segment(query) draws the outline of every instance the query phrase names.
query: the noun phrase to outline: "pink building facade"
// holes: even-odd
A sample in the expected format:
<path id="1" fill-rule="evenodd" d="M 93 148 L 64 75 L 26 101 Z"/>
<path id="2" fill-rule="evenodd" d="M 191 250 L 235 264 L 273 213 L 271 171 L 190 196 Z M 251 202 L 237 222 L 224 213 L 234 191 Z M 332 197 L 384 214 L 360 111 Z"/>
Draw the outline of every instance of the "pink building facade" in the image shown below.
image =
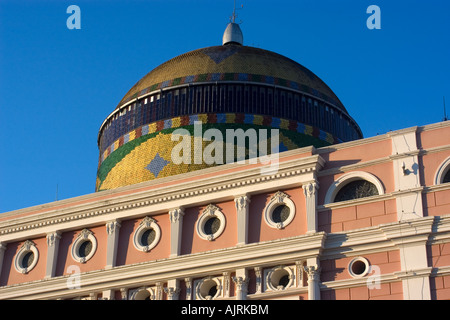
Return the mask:
<path id="1" fill-rule="evenodd" d="M 261 175 L 262 163 L 228 164 L 149 181 L 1 214 L 0 219 L 0 299 L 13 299 L 206 300 L 210 299 L 227 300 L 293 299 L 298 300 L 357 300 L 376 299 L 399 300 L 435 300 L 450 299 L 450 137 L 450 121 L 419 127 L 408 128 L 373 137 L 318 148 L 304 147 L 280 153 L 278 171 Z"/>

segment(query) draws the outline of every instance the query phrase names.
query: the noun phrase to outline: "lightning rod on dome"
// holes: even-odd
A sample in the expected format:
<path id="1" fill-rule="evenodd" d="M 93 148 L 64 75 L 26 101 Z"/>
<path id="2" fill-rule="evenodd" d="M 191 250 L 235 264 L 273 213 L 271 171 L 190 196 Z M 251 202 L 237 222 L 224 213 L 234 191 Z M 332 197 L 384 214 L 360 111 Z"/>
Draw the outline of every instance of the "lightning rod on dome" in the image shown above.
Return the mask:
<path id="1" fill-rule="evenodd" d="M 243 35 L 241 30 L 239 26 L 240 25 L 235 22 L 237 17 L 236 10 L 236 0 L 234 2 L 234 4 L 233 13 L 223 35 L 222 41 L 222 45 L 230 44 L 234 44 L 243 45 Z M 243 5 L 240 7 L 243 8 Z"/>
<path id="2" fill-rule="evenodd" d="M 230 22 L 233 23 L 237 23 L 235 22 L 237 17 L 236 10 L 240 10 L 236 8 L 236 0 L 234 0 L 234 4 L 232 16 L 230 18 Z M 244 8 L 243 7 L 243 6 L 242 4 L 240 9 Z"/>

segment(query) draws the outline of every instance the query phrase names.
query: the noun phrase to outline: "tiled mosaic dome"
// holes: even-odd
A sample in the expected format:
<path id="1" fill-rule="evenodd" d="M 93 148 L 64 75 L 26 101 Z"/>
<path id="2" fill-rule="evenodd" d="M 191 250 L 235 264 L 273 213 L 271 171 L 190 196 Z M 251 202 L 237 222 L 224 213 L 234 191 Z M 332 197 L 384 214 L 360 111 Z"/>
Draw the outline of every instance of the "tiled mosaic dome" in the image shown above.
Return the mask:
<path id="1" fill-rule="evenodd" d="M 327 101 L 346 111 L 343 105 L 328 86 L 312 72 L 295 61 L 273 52 L 267 50 L 235 44 L 209 47 L 192 51 L 181 55 L 166 62 L 151 71 L 133 86 L 119 103 L 118 108 L 128 101 L 146 93 L 161 88 L 166 88 L 186 83 L 224 81 L 237 80 L 251 82 L 263 82 L 274 85 L 283 86 L 300 90 Z"/>
<path id="2" fill-rule="evenodd" d="M 313 73 L 295 61 L 273 52 L 242 45 L 242 35 L 235 41 L 225 31 L 223 45 L 204 48 L 185 53 L 166 62 L 152 70 L 132 87 L 101 126 L 98 138 L 100 153 L 96 187 L 97 191 L 115 188 L 197 170 L 216 165 L 203 163 L 189 163 L 175 164 L 171 156 L 171 151 L 180 142 L 172 141 L 172 132 L 177 129 L 186 129 L 193 137 L 195 121 L 201 121 L 203 133 L 210 128 L 218 129 L 225 136 L 226 129 L 242 130 L 279 129 L 279 152 L 310 145 L 318 147 L 362 138 L 361 130 L 329 87 Z M 240 32 L 239 25 L 230 23 L 234 32 Z M 203 141 L 203 148 L 209 143 Z"/>

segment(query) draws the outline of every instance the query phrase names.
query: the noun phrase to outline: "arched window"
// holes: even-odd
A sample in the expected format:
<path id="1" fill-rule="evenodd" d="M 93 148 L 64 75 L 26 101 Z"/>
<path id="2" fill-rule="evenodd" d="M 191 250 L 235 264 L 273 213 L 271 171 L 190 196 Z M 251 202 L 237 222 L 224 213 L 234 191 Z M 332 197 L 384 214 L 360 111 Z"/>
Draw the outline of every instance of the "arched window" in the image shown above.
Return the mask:
<path id="1" fill-rule="evenodd" d="M 365 172 L 357 171 L 359 172 L 351 172 L 343 175 L 330 186 L 325 197 L 325 204 L 336 202 L 346 201 L 384 194 L 384 188 L 380 181 L 372 174 Z"/>
<path id="2" fill-rule="evenodd" d="M 374 184 L 366 180 L 355 180 L 350 182 L 342 187 L 337 193 L 334 199 L 334 203 L 335 202 L 345 201 L 378 195 L 378 190 Z"/>
<path id="3" fill-rule="evenodd" d="M 443 183 L 446 183 L 450 182 L 450 170 L 448 170 L 443 179 Z"/>
<path id="4" fill-rule="evenodd" d="M 435 178 L 435 183 L 436 185 L 450 182 L 450 157 L 448 157 L 439 167 L 436 173 Z"/>

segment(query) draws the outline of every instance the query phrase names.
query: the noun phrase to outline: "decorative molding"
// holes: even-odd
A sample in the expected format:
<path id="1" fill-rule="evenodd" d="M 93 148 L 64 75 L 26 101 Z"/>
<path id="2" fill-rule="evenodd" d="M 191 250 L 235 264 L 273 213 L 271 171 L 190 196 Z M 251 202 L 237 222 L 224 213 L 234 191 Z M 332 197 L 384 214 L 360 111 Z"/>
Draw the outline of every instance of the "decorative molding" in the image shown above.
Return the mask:
<path id="1" fill-rule="evenodd" d="M 307 232 L 309 233 L 317 231 L 318 225 L 317 207 L 318 197 L 318 193 L 317 191 L 319 187 L 318 183 L 315 181 L 311 181 L 313 182 L 306 183 L 302 185 L 303 192 L 305 197 L 306 206 Z"/>
<path id="2" fill-rule="evenodd" d="M 250 196 L 246 195 L 242 195 L 234 198 L 236 209 L 237 219 L 236 224 L 237 222 L 237 244 L 240 245 L 248 243 L 248 220 L 249 210 Z"/>
<path id="3" fill-rule="evenodd" d="M 184 212 L 184 208 L 177 208 L 169 211 L 169 218 L 171 223 L 170 228 L 170 257 L 178 256 L 181 251 L 182 231 L 182 227 Z"/>
<path id="4" fill-rule="evenodd" d="M 248 289 L 249 277 L 245 276 L 236 276 L 231 278 L 235 284 L 236 290 L 236 299 L 239 300 L 246 300 Z"/>
<path id="5" fill-rule="evenodd" d="M 14 265 L 17 272 L 24 274 L 26 274 L 32 270 L 36 265 L 39 259 L 39 252 L 37 248 L 35 243 L 29 240 L 26 240 L 21 247 L 17 253 L 14 260 Z M 22 261 L 24 258 L 30 251 L 33 255 L 33 259 L 30 265 L 26 266 L 22 266 Z"/>
<path id="6" fill-rule="evenodd" d="M 197 234 L 200 238 L 204 240 L 213 241 L 223 233 L 226 224 L 226 220 L 225 216 L 218 207 L 210 203 L 203 211 L 196 223 L 196 227 L 195 227 Z M 204 229 L 205 223 L 211 218 L 216 218 L 220 220 L 220 225 L 218 229 L 213 234 L 209 234 L 205 233 Z"/>
<path id="7" fill-rule="evenodd" d="M 243 196 L 238 196 L 234 199 L 237 211 L 238 211 L 238 213 L 242 212 L 246 209 L 247 209 L 250 202 L 250 197 L 246 195 L 241 195 Z"/>
<path id="8" fill-rule="evenodd" d="M 282 229 L 291 223 L 295 216 L 296 210 L 294 202 L 290 198 L 287 194 L 281 191 L 277 191 L 271 198 L 269 202 L 266 206 L 263 213 L 264 219 L 266 223 L 269 227 L 278 229 Z M 285 221 L 275 222 L 272 217 L 273 212 L 279 205 L 286 205 L 289 209 L 289 215 Z"/>
<path id="9" fill-rule="evenodd" d="M 47 256 L 46 273 L 45 278 L 50 278 L 54 276 L 55 274 L 56 267 L 58 258 L 59 246 L 59 242 L 61 238 L 61 234 L 58 230 L 54 232 L 48 233 L 46 237 L 47 243 Z"/>
<path id="10" fill-rule="evenodd" d="M 170 210 L 169 213 L 170 222 L 173 223 L 179 222 L 182 218 L 184 216 L 184 212 L 183 208 L 175 208 L 177 209 Z"/>
<path id="11" fill-rule="evenodd" d="M 302 186 L 302 187 L 305 197 L 312 197 L 316 195 L 318 187 L 318 183 L 314 182 L 309 182 L 311 183 L 307 183 L 303 185 Z"/>
<path id="12" fill-rule="evenodd" d="M 213 300 L 223 296 L 223 277 L 213 277 L 209 276 L 209 277 L 194 281 L 195 300 Z M 209 295 L 209 291 L 213 286 L 217 287 L 214 296 Z"/>
<path id="13" fill-rule="evenodd" d="M 121 300 L 127 300 L 128 294 L 128 289 L 126 288 L 120 288 Z"/>
<path id="14" fill-rule="evenodd" d="M 52 232 L 47 234 L 46 236 L 47 244 L 48 247 L 53 247 L 61 237 L 61 233 L 57 231 L 56 232 Z"/>
<path id="15" fill-rule="evenodd" d="M 119 230 L 121 226 L 120 222 L 118 220 L 114 220 L 106 223 L 107 237 L 107 252 L 105 268 L 111 268 L 115 266 L 116 264 L 116 260 L 117 250 L 119 242 Z"/>
<path id="16" fill-rule="evenodd" d="M 424 243 L 431 244 L 444 242 L 450 244 L 450 215 L 419 218 L 415 220 L 400 222 L 395 222 L 367 228 L 332 234 L 327 234 L 322 232 L 315 235 L 306 235 L 242 246 L 216 250 L 172 258 L 121 266 L 108 270 L 96 270 L 79 274 L 83 285 L 80 289 L 67 290 L 67 282 L 68 276 L 57 277 L 45 280 L 39 280 L 0 288 L 0 299 L 44 299 L 69 298 L 89 295 L 89 292 L 100 292 L 112 288 L 131 288 L 141 286 L 143 282 L 152 283 L 163 281 L 168 278 L 176 278 L 185 279 L 186 287 L 189 288 L 189 279 L 197 278 L 199 274 L 207 272 L 220 274 L 225 270 L 232 270 L 238 268 L 254 268 L 256 277 L 261 270 L 261 266 L 274 265 L 282 263 L 286 264 L 319 255 L 321 260 L 362 255 L 370 253 L 398 250 L 397 244 L 401 244 L 403 239 L 405 244 Z M 322 290 L 356 287 L 366 284 L 367 278 L 358 279 L 335 280 L 319 284 Z M 261 299 L 269 297 L 282 297 L 286 295 L 307 292 L 307 287 L 300 287 L 275 292 L 255 293 L 246 297 L 250 299 Z M 379 275 L 381 283 L 397 282 L 410 276 L 414 277 L 412 272 L 400 272 Z M 437 277 L 450 275 L 450 267 L 440 267 L 431 269 L 431 277 Z M 427 275 L 428 270 L 422 272 L 411 270 L 417 274 Z M 276 254 L 283 250 L 283 255 L 282 259 Z M 430 231 L 428 241 L 426 235 Z"/>
<path id="17" fill-rule="evenodd" d="M 186 288 L 186 300 L 192 300 L 193 287 L 192 286 L 192 278 L 188 277 L 184 279 L 185 284 Z"/>
<path id="18" fill-rule="evenodd" d="M 223 272 L 223 282 L 224 292 L 223 296 L 226 298 L 230 297 L 230 287 L 231 281 L 230 272 L 226 271 L 227 272 Z"/>
<path id="19" fill-rule="evenodd" d="M 164 287 L 164 292 L 167 294 L 168 300 L 178 300 L 178 296 L 180 292 L 180 288 L 176 287 L 177 288 L 171 287 Z"/>
<path id="20" fill-rule="evenodd" d="M 78 236 L 72 245 L 71 253 L 73 260 L 74 260 L 80 263 L 84 263 L 91 259 L 94 254 L 95 254 L 97 247 L 97 241 L 92 231 L 91 231 L 87 229 L 83 229 Z M 79 255 L 79 251 L 80 247 L 85 241 L 91 241 L 92 245 L 92 248 L 88 255 L 84 257 Z"/>
<path id="21" fill-rule="evenodd" d="M 262 283 L 262 268 L 260 267 L 254 267 L 255 274 L 256 278 L 256 287 L 255 294 L 262 293 L 263 288 Z"/>
<path id="22" fill-rule="evenodd" d="M 279 185 L 291 186 L 301 184 L 303 176 L 310 181 L 310 176 L 324 165 L 324 161 L 318 154 L 302 158 L 285 161 L 280 160 L 278 172 L 270 175 L 260 175 L 260 167 L 245 169 L 248 165 L 228 164 L 221 166 L 224 170 L 231 168 L 245 168 L 232 173 L 220 174 L 206 181 L 199 179 L 169 186 L 158 187 L 159 183 L 163 184 L 169 181 L 175 182 L 174 177 L 162 178 L 155 185 L 155 181 L 146 182 L 131 186 L 101 192 L 62 201 L 66 206 L 74 202 L 76 203 L 67 210 L 58 210 L 57 203 L 52 203 L 2 214 L 3 217 L 12 217 L 24 212 L 29 214 L 19 218 L 0 221 L 0 235 L 12 239 L 13 234 L 26 232 L 27 236 L 40 234 L 39 229 L 60 225 L 59 229 L 62 233 L 66 229 L 73 228 L 73 223 L 80 227 L 89 227 L 92 223 L 92 219 L 105 222 L 126 217 L 133 218 L 128 211 L 156 205 L 169 204 L 175 201 L 191 206 L 199 203 L 194 198 L 206 196 L 211 197 L 213 193 L 233 192 L 232 190 L 247 188 L 253 192 L 262 192 L 273 187 L 274 181 L 280 181 Z M 177 180 L 189 177 L 199 177 L 199 172 L 176 175 Z M 96 202 L 96 198 L 101 197 L 110 197 L 114 201 L 105 201 L 100 203 Z M 75 202 L 87 198 L 89 203 L 80 205 Z M 116 196 L 128 190 L 132 190 L 136 192 L 122 196 Z M 45 209 L 43 213 L 33 214 L 27 213 L 36 210 Z M 212 170 L 204 169 L 202 173 L 210 172 Z M 145 190 L 146 186 L 153 189 Z M 302 147 L 297 152 L 304 151 Z M 213 171 L 217 172 L 217 167 Z M 117 204 L 109 204 L 113 202 Z"/>
<path id="23" fill-rule="evenodd" d="M 121 226 L 120 222 L 116 220 L 112 220 L 114 221 L 108 221 L 106 225 L 107 235 L 112 235 L 116 233 Z"/>
<path id="24" fill-rule="evenodd" d="M 142 219 L 142 220 L 137 228 L 134 233 L 133 240 L 134 247 L 138 250 L 144 252 L 148 252 L 152 249 L 158 244 L 161 237 L 161 230 L 155 219 L 147 216 Z M 146 231 L 152 229 L 155 233 L 155 237 L 151 244 L 145 244 L 145 245 L 141 243 L 141 239 L 143 235 Z"/>
<path id="25" fill-rule="evenodd" d="M 288 266 L 281 265 L 264 270 L 264 292 L 277 291 L 281 290 L 285 290 L 291 287 L 295 286 L 296 281 L 295 270 L 293 266 Z M 283 275 L 287 275 L 289 279 L 288 283 L 284 286 L 281 286 L 277 283 Z"/>

